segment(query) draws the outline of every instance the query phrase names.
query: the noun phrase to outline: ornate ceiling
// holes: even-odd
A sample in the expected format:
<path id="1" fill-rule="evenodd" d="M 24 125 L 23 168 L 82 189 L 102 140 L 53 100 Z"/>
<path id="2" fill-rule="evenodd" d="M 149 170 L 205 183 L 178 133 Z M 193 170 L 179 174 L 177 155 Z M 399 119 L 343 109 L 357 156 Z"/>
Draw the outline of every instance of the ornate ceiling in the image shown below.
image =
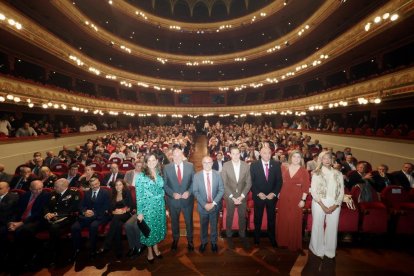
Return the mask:
<path id="1" fill-rule="evenodd" d="M 411 1 L 403 0 L 388 1 L 354 0 L 343 1 L 303 0 L 277 1 L 255 0 L 114 0 L 110 1 L 94 0 L 41 0 L 35 1 L 17 0 L 0 3 L 0 11 L 23 25 L 21 30 L 11 29 L 6 25 L 0 24 L 0 34 L 7 39 L 1 40 L 1 50 L 17 57 L 26 57 L 30 61 L 77 78 L 84 78 L 94 83 L 102 83 L 117 88 L 155 93 L 165 91 L 198 95 L 202 93 L 234 93 L 275 90 L 294 84 L 299 84 L 333 72 L 339 68 L 352 66 L 356 60 L 370 59 L 374 55 L 380 55 L 390 43 L 407 43 L 407 37 L 413 37 L 409 27 L 414 21 L 414 6 Z M 390 20 L 390 15 L 398 14 L 398 20 Z M 385 17 L 378 22 L 373 22 L 376 16 Z M 40 50 L 30 54 L 31 46 Z M 367 32 L 366 27 L 368 23 L 372 24 Z"/>

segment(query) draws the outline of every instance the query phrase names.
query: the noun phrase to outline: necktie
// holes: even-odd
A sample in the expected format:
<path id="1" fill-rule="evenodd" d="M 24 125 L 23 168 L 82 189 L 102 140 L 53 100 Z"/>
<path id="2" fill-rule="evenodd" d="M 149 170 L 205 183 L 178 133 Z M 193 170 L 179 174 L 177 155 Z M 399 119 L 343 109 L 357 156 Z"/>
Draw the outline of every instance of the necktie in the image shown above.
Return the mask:
<path id="1" fill-rule="evenodd" d="M 207 178 L 207 202 L 210 203 L 213 201 L 212 198 L 211 184 L 210 179 L 209 173 L 206 174 Z"/>
<path id="2" fill-rule="evenodd" d="M 19 182 L 16 184 L 15 189 L 21 189 L 23 184 L 23 178 L 20 178 Z"/>
<path id="3" fill-rule="evenodd" d="M 21 218 L 23 222 L 31 213 L 31 210 L 36 199 L 36 198 L 37 197 L 32 195 L 30 201 L 29 201 L 26 209 Z"/>
<path id="4" fill-rule="evenodd" d="M 177 165 L 177 176 L 178 182 L 181 186 L 182 180 L 181 170 L 179 165 Z"/>
<path id="5" fill-rule="evenodd" d="M 265 165 L 265 176 L 267 181 L 268 181 L 269 171 L 269 165 L 267 162 Z"/>
<path id="6" fill-rule="evenodd" d="M 96 191 L 94 191 L 92 197 L 92 201 L 95 201 L 96 199 Z"/>

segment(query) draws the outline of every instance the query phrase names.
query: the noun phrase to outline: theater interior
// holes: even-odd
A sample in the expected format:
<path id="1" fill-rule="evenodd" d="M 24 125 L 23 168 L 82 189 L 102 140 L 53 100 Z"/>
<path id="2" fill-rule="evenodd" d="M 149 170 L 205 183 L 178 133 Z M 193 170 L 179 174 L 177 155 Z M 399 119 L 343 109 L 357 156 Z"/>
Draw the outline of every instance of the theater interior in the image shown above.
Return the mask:
<path id="1" fill-rule="evenodd" d="M 350 147 L 354 156 L 371 164 L 374 171 L 381 164 L 387 164 L 390 172 L 398 172 L 405 163 L 414 163 L 414 0 L 108 0 L 5 0 L 0 2 L 0 120 L 9 121 L 12 126 L 7 134 L 0 132 L 0 161 L 6 174 L 14 175 L 21 164 L 32 159 L 35 152 L 60 151 L 65 144 L 72 149 L 92 139 L 125 133 L 148 126 L 145 137 L 153 138 L 151 127 L 163 126 L 184 129 L 190 125 L 194 126 L 189 159 L 198 171 L 202 169 L 201 159 L 209 153 L 210 137 L 206 122 L 212 127 L 237 125 L 266 126 L 290 135 L 309 136 L 334 152 Z M 183 244 L 176 253 L 170 250 L 172 239 L 169 218 L 167 236 L 159 245 L 164 258 L 150 265 L 144 257 L 115 259 L 111 254 L 91 260 L 83 252 L 77 262 L 48 267 L 41 252 L 37 254 L 36 265 L 22 271 L 28 275 L 57 275 L 83 273 L 90 275 L 116 275 L 139 274 L 170 275 L 175 272 L 184 275 L 300 275 L 413 275 L 414 233 L 414 215 L 414 188 L 403 201 L 410 206 L 403 210 L 385 203 L 379 217 L 376 209 L 356 209 L 356 226 L 339 230 L 337 254 L 334 260 L 323 267 L 313 260 L 308 248 L 311 231 L 310 206 L 305 205 L 303 220 L 303 251 L 298 253 L 282 248 L 274 248 L 266 241 L 247 250 L 237 245 L 235 249 L 227 248 L 219 218 L 219 252 L 188 252 Z M 37 136 L 16 137 L 17 130 L 27 121 L 37 131 Z M 200 223 L 197 211 L 194 207 L 195 245 L 198 249 Z M 72 240 L 67 236 L 61 241 L 66 250 L 60 258 L 68 259 Z M 0 275 L 12 274 L 14 268 L 3 262 L 0 266 Z M 407 223 L 400 232 L 399 221 L 404 215 Z M 37 236 L 41 248 L 48 238 Z M 44 122 L 49 122 L 52 128 L 45 131 Z M 105 234 L 101 233 L 99 239 L 102 243 Z M 185 229 L 183 217 L 179 224 Z M 371 222 L 363 221 L 371 215 Z M 181 240 L 186 240 L 184 229 Z M 382 219 L 383 227 L 376 225 Z"/>

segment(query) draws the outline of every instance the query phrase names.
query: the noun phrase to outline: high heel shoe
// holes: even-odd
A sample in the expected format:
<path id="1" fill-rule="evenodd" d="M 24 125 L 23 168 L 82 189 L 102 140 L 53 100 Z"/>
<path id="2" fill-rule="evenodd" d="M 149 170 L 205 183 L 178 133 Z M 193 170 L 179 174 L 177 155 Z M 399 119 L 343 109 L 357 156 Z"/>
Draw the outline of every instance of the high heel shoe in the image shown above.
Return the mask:
<path id="1" fill-rule="evenodd" d="M 156 253 L 153 247 L 154 256 L 155 255 L 158 259 L 162 259 L 163 257 L 160 251 L 159 250 L 157 255 L 157 251 Z"/>

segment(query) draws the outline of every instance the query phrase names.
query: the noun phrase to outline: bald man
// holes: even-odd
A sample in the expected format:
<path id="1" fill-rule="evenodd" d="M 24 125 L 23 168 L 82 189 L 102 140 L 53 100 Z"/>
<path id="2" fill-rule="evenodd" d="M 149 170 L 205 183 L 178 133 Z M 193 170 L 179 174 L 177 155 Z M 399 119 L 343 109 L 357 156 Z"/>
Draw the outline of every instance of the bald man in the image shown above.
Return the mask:
<path id="1" fill-rule="evenodd" d="M 57 179 L 54 184 L 54 191 L 51 196 L 50 202 L 45 209 L 44 214 L 44 218 L 49 222 L 47 227 L 50 235 L 49 250 L 50 257 L 48 260 L 50 261 L 50 265 L 54 265 L 56 263 L 59 249 L 59 240 L 62 233 L 69 232 L 70 226 L 75 222 L 76 214 L 79 210 L 80 197 L 79 192 L 69 189 L 69 181 L 64 178 Z"/>
<path id="2" fill-rule="evenodd" d="M 48 192 L 43 191 L 43 183 L 39 180 L 35 180 L 30 183 L 29 191 L 22 195 L 18 203 L 16 220 L 8 224 L 8 230 L 15 233 L 16 248 L 17 260 L 21 260 L 22 264 L 30 261 L 34 251 L 34 235 L 46 226 L 46 221 L 43 217 L 43 211 L 45 206 L 49 203 L 50 195 Z"/>

